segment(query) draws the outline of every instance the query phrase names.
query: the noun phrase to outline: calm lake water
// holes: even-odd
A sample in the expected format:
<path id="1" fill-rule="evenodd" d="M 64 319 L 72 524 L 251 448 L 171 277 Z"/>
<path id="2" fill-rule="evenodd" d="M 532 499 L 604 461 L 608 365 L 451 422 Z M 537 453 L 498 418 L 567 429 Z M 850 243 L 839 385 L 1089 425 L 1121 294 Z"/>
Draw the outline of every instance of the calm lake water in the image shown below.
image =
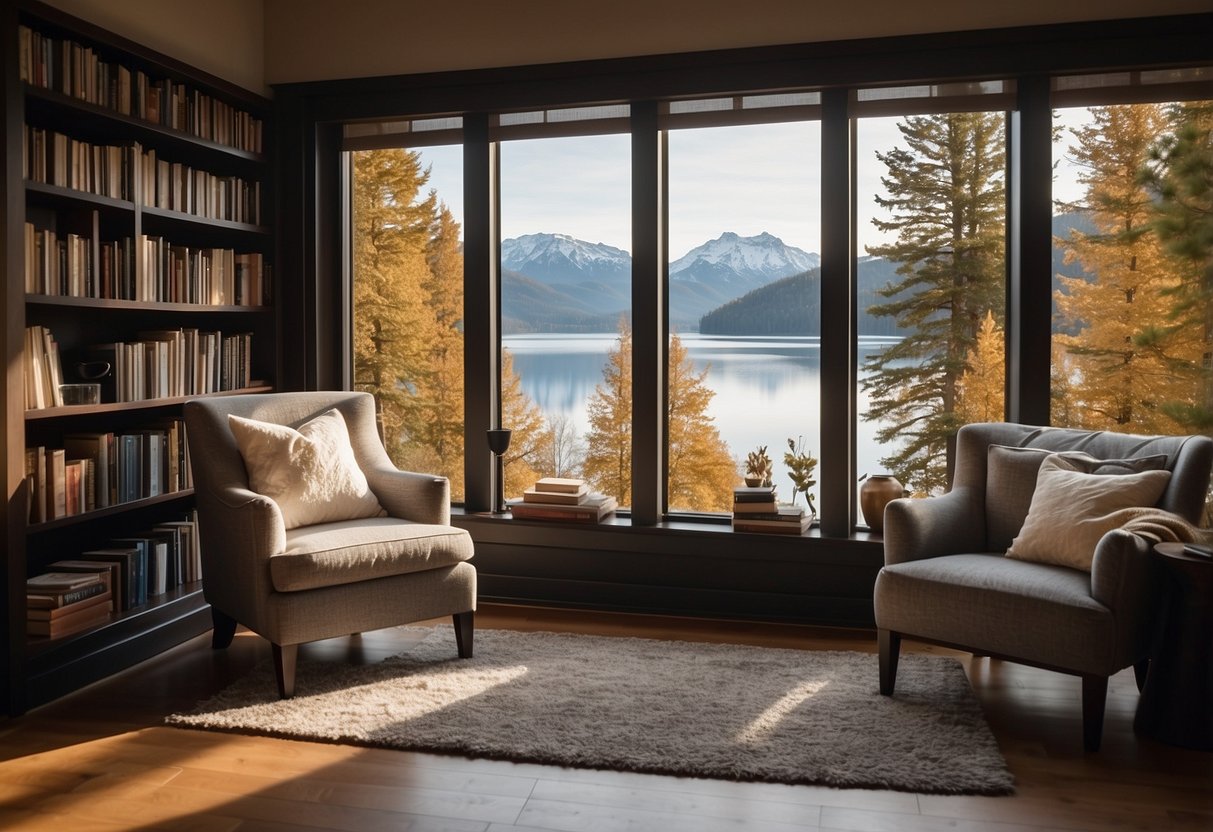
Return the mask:
<path id="1" fill-rule="evenodd" d="M 783 499 L 790 497 L 791 482 L 781 461 L 787 439 L 802 436 L 809 451 L 819 457 L 820 401 L 820 339 L 804 337 L 728 337 L 687 333 L 680 336 L 698 372 L 707 369 L 706 383 L 715 393 L 709 413 L 734 457 L 740 460 L 760 445 L 766 445 L 775 465 L 775 480 Z M 617 343 L 616 333 L 604 334 L 546 334 L 505 336 L 502 345 L 511 352 L 524 391 L 548 414 L 566 414 L 574 423 L 581 438 L 588 429 L 587 402 L 600 381 L 609 350 Z M 887 453 L 873 440 L 877 426 L 861 419 L 857 427 L 857 459 L 859 473 L 880 473 L 879 458 Z M 862 338 L 858 346 L 860 366 L 867 357 L 896 339 Z M 867 408 L 867 396 L 860 395 L 860 412 Z"/>

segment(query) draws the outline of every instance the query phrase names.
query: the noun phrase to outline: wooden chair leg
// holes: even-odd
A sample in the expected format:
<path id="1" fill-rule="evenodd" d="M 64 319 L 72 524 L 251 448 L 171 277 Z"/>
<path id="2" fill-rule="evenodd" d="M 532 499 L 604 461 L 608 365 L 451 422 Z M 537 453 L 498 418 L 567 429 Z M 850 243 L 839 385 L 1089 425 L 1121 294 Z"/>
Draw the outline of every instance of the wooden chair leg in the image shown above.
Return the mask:
<path id="1" fill-rule="evenodd" d="M 212 649 L 225 649 L 232 643 L 237 626 L 237 621 L 213 606 L 211 608 L 213 625 L 212 642 Z"/>
<path id="2" fill-rule="evenodd" d="M 1083 741 L 1085 750 L 1091 752 L 1098 751 L 1101 744 L 1108 680 L 1107 676 L 1084 674 L 1082 680 L 1083 722 Z"/>
<path id="3" fill-rule="evenodd" d="M 884 629 L 878 629 L 879 668 L 880 694 L 887 696 L 892 696 L 894 690 L 900 647 L 901 637 L 899 633 Z"/>
<path id="4" fill-rule="evenodd" d="M 471 658 L 473 654 L 474 612 L 469 611 L 461 613 L 454 614 L 453 618 L 458 654 L 460 658 Z"/>
<path id="5" fill-rule="evenodd" d="M 275 671 L 280 698 L 284 699 L 293 698 L 298 648 L 298 644 L 282 645 L 274 643 L 272 647 Z"/>

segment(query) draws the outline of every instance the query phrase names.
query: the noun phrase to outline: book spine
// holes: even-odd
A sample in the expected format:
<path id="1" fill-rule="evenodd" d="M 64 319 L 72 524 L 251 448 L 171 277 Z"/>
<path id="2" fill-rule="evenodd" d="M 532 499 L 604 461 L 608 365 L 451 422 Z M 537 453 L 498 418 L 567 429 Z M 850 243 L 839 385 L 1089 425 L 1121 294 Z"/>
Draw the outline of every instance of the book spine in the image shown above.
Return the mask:
<path id="1" fill-rule="evenodd" d="M 98 581 L 97 583 L 60 593 L 28 593 L 29 598 L 47 599 L 51 601 L 50 606 L 64 606 L 84 600 L 108 591 L 108 585 L 103 581 Z"/>

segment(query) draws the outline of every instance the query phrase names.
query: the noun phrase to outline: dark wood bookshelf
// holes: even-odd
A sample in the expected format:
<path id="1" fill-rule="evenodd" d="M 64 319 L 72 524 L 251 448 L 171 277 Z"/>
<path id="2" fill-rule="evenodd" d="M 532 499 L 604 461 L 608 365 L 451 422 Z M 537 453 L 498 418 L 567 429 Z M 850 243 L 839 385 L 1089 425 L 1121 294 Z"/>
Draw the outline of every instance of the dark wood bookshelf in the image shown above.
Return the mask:
<path id="1" fill-rule="evenodd" d="M 26 410 L 25 417 L 27 421 L 58 418 L 66 416 L 82 416 L 127 411 L 151 410 L 179 405 L 191 399 L 198 398 L 272 392 L 273 386 L 260 384 L 242 388 L 197 395 L 174 397 L 167 397 L 126 402 L 113 402 L 90 405 L 75 405 Z"/>
<path id="2" fill-rule="evenodd" d="M 134 431 L 180 417 L 183 403 L 199 395 L 35 409 L 25 409 L 24 330 L 32 325 L 48 326 L 59 346 L 65 384 L 76 380 L 69 369 L 92 345 L 137 339 L 140 331 L 203 327 L 228 334 L 253 333 L 249 361 L 256 381 L 246 388 L 204 394 L 220 396 L 272 392 L 280 375 L 277 328 L 280 312 L 271 305 L 242 306 L 140 301 L 25 293 L 25 226 L 83 237 L 95 268 L 101 242 L 129 240 L 137 247 L 141 235 L 161 237 L 170 245 L 260 254 L 264 259 L 267 297 L 277 297 L 272 264 L 275 253 L 273 166 L 269 153 L 245 149 L 82 99 L 20 79 L 19 27 L 91 48 L 101 60 L 146 73 L 150 82 L 168 80 L 260 121 L 261 148 L 273 147 L 269 100 L 36 0 L 18 0 L 0 12 L 0 34 L 4 39 L 2 68 L 7 162 L 0 180 L 7 197 L 0 217 L 6 234 L 4 311 L 8 380 L 3 398 L 9 501 L 5 527 L 5 562 L 0 577 L 0 663 L 5 664 L 7 685 L 0 691 L 0 713 L 17 714 L 142 661 L 211 626 L 200 582 L 179 586 L 137 608 L 113 614 L 108 622 L 58 639 L 26 636 L 25 580 L 53 562 L 190 511 L 196 495 L 188 488 L 39 523 L 28 521 L 23 461 L 26 447 L 61 448 L 68 433 Z M 25 179 L 24 138 L 28 125 L 94 144 L 139 147 L 160 159 L 219 177 L 236 177 L 260 188 L 260 223 L 235 222 L 141 204 L 140 170 L 130 171 L 131 201 Z M 135 256 L 136 277 L 142 276 L 143 261 Z"/>

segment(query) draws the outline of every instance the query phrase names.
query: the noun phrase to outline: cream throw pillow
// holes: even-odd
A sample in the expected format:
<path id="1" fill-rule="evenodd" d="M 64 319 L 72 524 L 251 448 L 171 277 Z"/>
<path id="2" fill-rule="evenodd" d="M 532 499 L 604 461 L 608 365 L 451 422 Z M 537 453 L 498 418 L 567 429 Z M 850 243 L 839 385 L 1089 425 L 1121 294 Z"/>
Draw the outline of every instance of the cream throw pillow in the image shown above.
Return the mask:
<path id="1" fill-rule="evenodd" d="M 281 509 L 286 529 L 316 524 L 376 516 L 384 513 L 355 458 L 344 417 L 333 408 L 296 428 L 229 415 L 229 424 L 245 463 L 251 489 L 274 500 Z"/>
<path id="2" fill-rule="evenodd" d="M 1169 482 L 1171 471 L 1156 470 L 1130 474 L 1094 474 L 1074 470 L 1069 461 L 1051 454 L 1041 464 L 1029 511 L 1019 535 L 1014 538 L 1006 556 L 1023 560 L 1060 565 L 1090 571 L 1096 545 L 1105 533 L 1122 525 L 1123 517 L 1111 516 L 1121 509 L 1154 506 Z"/>

